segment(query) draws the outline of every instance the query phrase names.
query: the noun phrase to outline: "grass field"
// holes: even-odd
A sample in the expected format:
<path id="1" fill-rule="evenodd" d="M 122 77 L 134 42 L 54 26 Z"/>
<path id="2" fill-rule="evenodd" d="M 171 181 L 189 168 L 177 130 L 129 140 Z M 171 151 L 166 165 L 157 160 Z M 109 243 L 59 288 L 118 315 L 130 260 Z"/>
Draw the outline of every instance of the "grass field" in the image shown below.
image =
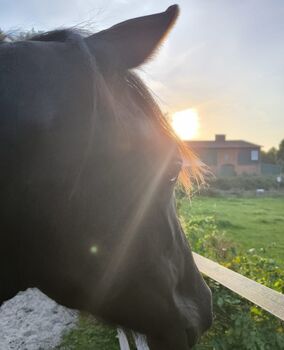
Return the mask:
<path id="1" fill-rule="evenodd" d="M 269 198 L 265 197 L 249 198 L 236 198 L 232 197 L 224 198 L 194 197 L 191 202 L 188 200 L 182 200 L 180 208 L 180 214 L 185 217 L 189 215 L 192 216 L 214 216 L 219 229 L 226 231 L 228 237 L 234 241 L 239 249 L 246 250 L 253 248 L 260 250 L 265 257 L 273 258 L 282 267 L 284 267 L 284 198 Z"/>

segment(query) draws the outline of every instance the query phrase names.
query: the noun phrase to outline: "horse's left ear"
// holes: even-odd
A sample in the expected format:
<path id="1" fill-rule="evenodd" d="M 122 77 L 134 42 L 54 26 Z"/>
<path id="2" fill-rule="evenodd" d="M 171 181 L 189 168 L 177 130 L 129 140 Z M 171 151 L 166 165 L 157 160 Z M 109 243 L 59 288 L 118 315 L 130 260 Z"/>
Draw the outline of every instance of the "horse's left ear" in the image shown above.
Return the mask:
<path id="1" fill-rule="evenodd" d="M 176 4 L 168 8 L 165 12 L 160 13 L 128 20 L 115 25 L 108 29 L 97 33 L 85 39 L 90 50 L 94 55 L 100 67 L 107 69 L 113 67 L 120 69 L 129 69 L 137 67 L 150 58 L 173 25 L 179 13 L 179 8 Z"/>

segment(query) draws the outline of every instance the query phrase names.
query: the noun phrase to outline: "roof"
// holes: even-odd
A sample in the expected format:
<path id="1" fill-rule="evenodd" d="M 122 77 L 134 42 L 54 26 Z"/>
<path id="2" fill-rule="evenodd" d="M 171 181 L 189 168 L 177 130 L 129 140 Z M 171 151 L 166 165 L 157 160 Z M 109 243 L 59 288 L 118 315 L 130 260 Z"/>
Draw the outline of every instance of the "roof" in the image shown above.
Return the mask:
<path id="1" fill-rule="evenodd" d="M 234 148 L 259 148 L 262 146 L 241 140 L 231 140 L 219 141 L 213 140 L 211 141 L 185 141 L 185 143 L 189 146 L 193 148 L 200 149 L 200 148 L 207 149 L 220 149 L 227 148 L 225 149 Z"/>

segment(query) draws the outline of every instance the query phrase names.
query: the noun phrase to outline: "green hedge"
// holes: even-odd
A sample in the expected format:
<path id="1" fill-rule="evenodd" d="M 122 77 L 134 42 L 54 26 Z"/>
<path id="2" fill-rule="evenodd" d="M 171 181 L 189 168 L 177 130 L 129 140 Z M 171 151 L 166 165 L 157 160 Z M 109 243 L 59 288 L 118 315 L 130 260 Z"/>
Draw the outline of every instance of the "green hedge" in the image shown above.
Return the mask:
<path id="1" fill-rule="evenodd" d="M 212 178 L 209 182 L 207 187 L 216 189 L 225 190 L 230 190 L 234 189 L 241 190 L 251 190 L 262 189 L 269 190 L 278 188 L 278 184 L 276 180 L 276 176 L 265 176 L 241 175 L 243 176 L 228 177 L 224 177 Z"/>
<path id="2" fill-rule="evenodd" d="M 262 195 L 276 196 L 276 197 L 284 195 L 284 181 L 279 185 L 276 180 L 276 176 L 263 176 L 245 175 L 240 176 L 228 177 L 220 177 L 216 178 L 212 177 L 208 178 L 205 184 L 199 187 L 193 188 L 193 193 L 197 193 L 200 195 L 204 195 L 210 197 L 220 197 L 230 195 L 244 197 L 249 197 L 259 195 L 264 196 Z M 182 198 L 187 196 L 181 184 L 177 184 L 176 189 L 176 194 L 177 198 Z M 255 193 L 257 189 L 264 189 L 266 192 L 259 194 Z"/>

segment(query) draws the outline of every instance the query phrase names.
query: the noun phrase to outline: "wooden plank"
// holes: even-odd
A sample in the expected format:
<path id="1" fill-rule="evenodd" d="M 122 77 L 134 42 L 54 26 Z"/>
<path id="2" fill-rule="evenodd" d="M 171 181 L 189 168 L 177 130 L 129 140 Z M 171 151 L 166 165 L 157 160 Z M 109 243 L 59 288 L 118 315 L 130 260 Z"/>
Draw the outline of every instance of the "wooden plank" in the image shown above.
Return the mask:
<path id="1" fill-rule="evenodd" d="M 125 333 L 122 328 L 117 328 L 117 332 L 118 334 L 117 336 L 119 340 L 120 350 L 130 350 L 129 344 L 127 338 L 126 334 Z"/>
<path id="2" fill-rule="evenodd" d="M 132 333 L 136 346 L 137 350 L 150 350 L 147 343 L 146 336 L 139 333 L 133 332 Z"/>
<path id="3" fill-rule="evenodd" d="M 131 334 L 132 332 L 133 339 L 134 339 L 137 350 L 150 350 L 147 343 L 146 336 L 136 332 L 132 331 Z M 117 336 L 119 340 L 120 350 L 130 350 L 130 348 L 126 334 L 122 328 L 117 328 L 117 332 L 118 334 Z"/>
<path id="4" fill-rule="evenodd" d="M 284 295 L 235 272 L 229 269 L 224 267 L 217 263 L 198 254 L 193 253 L 194 259 L 200 271 L 212 279 L 255 304 L 284 321 Z"/>

